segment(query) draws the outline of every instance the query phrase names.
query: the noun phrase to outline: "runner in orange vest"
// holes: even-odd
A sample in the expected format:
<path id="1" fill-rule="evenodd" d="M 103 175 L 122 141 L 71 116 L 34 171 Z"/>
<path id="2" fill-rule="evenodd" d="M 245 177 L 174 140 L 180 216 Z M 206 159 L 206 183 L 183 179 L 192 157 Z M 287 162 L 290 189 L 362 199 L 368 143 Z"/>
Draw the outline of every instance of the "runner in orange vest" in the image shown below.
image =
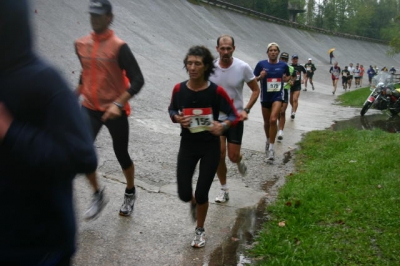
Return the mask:
<path id="1" fill-rule="evenodd" d="M 83 96 L 82 105 L 88 114 L 91 123 L 94 139 L 103 125 L 107 127 L 113 140 L 113 148 L 127 182 L 124 200 L 119 213 L 124 216 L 128 216 L 132 213 L 136 197 L 134 182 L 134 165 L 128 152 L 129 128 L 127 116 L 130 112 L 128 100 L 140 91 L 144 84 L 144 79 L 137 61 L 126 43 L 117 37 L 109 27 L 113 19 L 112 6 L 108 0 L 91 0 L 89 7 L 90 19 L 93 31 L 90 35 L 78 39 L 75 43 L 76 52 L 82 66 L 82 72 L 77 92 Z M 95 172 L 86 174 L 94 191 L 93 200 L 91 205 L 85 214 L 85 219 L 93 219 L 98 215 L 107 203 L 104 193 L 104 189 L 101 189 Z"/>

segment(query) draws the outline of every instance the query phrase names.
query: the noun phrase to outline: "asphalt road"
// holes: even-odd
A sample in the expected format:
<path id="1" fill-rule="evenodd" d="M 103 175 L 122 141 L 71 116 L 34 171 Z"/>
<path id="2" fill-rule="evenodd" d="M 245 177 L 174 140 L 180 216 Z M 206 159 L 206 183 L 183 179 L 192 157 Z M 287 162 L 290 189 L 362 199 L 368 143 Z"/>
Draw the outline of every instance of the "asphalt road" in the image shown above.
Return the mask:
<path id="1" fill-rule="evenodd" d="M 138 188 L 138 199 L 134 214 L 128 218 L 118 216 L 118 211 L 123 199 L 125 181 L 114 154 L 108 132 L 103 129 L 96 141 L 102 183 L 111 201 L 97 220 L 90 222 L 82 221 L 82 215 L 90 201 L 91 191 L 84 177 L 76 177 L 75 189 L 78 223 L 78 249 L 73 265 L 237 265 L 236 252 L 250 243 L 243 240 L 254 234 L 255 217 L 252 212 L 260 202 L 268 203 L 273 200 L 286 175 L 293 171 L 293 154 L 303 134 L 309 131 L 328 128 L 337 120 L 344 120 L 358 115 L 359 110 L 340 107 L 333 104 L 336 97 L 332 93 L 327 50 L 335 46 L 335 56 L 341 66 L 359 62 L 364 65 L 399 66 L 399 57 L 392 58 L 385 56 L 387 46 L 307 32 L 270 23 L 211 6 L 191 4 L 184 0 L 113 0 L 115 19 L 112 26 L 118 36 L 129 44 L 143 71 L 146 83 L 141 93 L 131 101 L 132 113 L 130 117 L 130 150 L 136 166 L 136 184 Z M 312 57 L 317 69 L 314 79 L 316 91 L 301 92 L 299 109 L 295 121 L 287 121 L 284 141 L 276 147 L 277 160 L 272 165 L 265 163 L 264 146 L 265 140 L 260 105 L 254 107 L 246 124 L 242 148 L 250 174 L 243 179 L 230 162 L 228 177 L 232 199 L 225 205 L 211 204 L 205 227 L 208 236 L 206 248 L 195 250 L 190 247 L 195 225 L 190 221 L 189 206 L 177 199 L 175 169 L 179 140 L 179 127 L 170 121 L 167 111 L 173 86 L 187 78 L 183 65 L 183 57 L 190 46 L 199 44 L 209 47 L 215 54 L 216 38 L 222 34 L 234 35 L 236 47 L 235 56 L 255 66 L 258 61 L 264 59 L 267 44 L 273 41 L 278 43 L 283 51 L 299 55 L 301 63 L 305 63 L 308 57 Z M 87 10 L 88 1 L 74 0 L 36 0 L 31 2 L 37 51 L 59 68 L 73 89 L 79 79 L 80 65 L 74 51 L 73 40 L 90 32 L 89 16 Z M 210 202 L 214 199 L 218 190 L 218 181 L 214 181 L 210 195 Z M 241 224 L 247 224 L 245 231 L 237 229 Z M 245 101 L 249 99 L 250 90 L 245 90 Z M 343 92 L 339 87 L 337 95 Z"/>

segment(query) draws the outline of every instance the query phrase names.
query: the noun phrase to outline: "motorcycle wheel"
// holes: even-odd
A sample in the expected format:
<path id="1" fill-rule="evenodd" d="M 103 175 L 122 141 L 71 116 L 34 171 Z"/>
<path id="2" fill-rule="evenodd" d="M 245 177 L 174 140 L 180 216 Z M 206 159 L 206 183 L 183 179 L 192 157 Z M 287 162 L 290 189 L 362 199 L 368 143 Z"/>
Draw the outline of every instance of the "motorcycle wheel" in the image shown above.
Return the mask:
<path id="1" fill-rule="evenodd" d="M 366 102 L 363 106 L 361 112 L 360 111 L 361 116 L 365 116 L 364 115 L 372 105 L 372 103 L 370 102 Z"/>

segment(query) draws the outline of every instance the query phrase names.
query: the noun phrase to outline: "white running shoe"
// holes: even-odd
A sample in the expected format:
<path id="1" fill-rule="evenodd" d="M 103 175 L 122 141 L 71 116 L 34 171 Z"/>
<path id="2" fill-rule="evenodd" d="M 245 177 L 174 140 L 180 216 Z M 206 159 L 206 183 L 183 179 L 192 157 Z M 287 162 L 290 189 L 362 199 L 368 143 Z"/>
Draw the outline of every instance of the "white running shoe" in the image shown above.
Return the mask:
<path id="1" fill-rule="evenodd" d="M 295 112 L 292 112 L 291 117 L 291 119 L 295 119 Z"/>
<path id="2" fill-rule="evenodd" d="M 215 202 L 219 203 L 223 203 L 229 200 L 229 190 L 227 189 L 221 189 L 219 194 L 218 195 L 215 200 Z"/>
<path id="3" fill-rule="evenodd" d="M 272 161 L 275 159 L 274 152 L 274 150 L 269 150 L 269 155 L 267 159 L 267 160 Z"/>
<path id="4" fill-rule="evenodd" d="M 265 152 L 268 157 L 269 146 L 269 143 L 266 142 L 265 148 Z"/>
<path id="5" fill-rule="evenodd" d="M 137 192 L 133 193 L 135 194 L 131 194 L 125 193 L 124 200 L 124 201 L 120 209 L 120 210 L 119 214 L 122 216 L 130 216 L 133 210 L 137 195 Z"/>
<path id="6" fill-rule="evenodd" d="M 85 220 L 90 220 L 98 217 L 98 216 L 104 208 L 108 202 L 108 200 L 105 195 L 104 191 L 104 187 L 103 189 L 98 192 L 99 193 L 94 193 L 93 196 L 91 204 L 88 210 L 85 212 L 84 217 Z"/>
<path id="7" fill-rule="evenodd" d="M 283 132 L 284 131 L 280 130 L 278 132 L 278 137 L 277 138 L 279 142 L 283 140 Z"/>
<path id="8" fill-rule="evenodd" d="M 202 228 L 196 228 L 195 231 L 195 235 L 194 239 L 191 243 L 191 246 L 195 248 L 200 248 L 205 246 L 206 238 L 205 240 L 206 235 L 205 234 L 205 230 Z"/>

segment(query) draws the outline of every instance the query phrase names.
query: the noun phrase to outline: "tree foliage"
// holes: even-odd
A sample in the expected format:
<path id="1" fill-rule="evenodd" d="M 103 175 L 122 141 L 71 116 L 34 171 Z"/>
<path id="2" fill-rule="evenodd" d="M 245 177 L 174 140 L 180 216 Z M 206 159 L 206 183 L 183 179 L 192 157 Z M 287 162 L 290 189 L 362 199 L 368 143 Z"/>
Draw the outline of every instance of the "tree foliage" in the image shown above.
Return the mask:
<path id="1" fill-rule="evenodd" d="M 305 24 L 309 26 L 326 29 L 331 31 L 345 33 L 389 41 L 397 47 L 396 53 L 400 52 L 399 22 L 400 20 L 400 0 L 223 0 L 227 2 L 245 7 L 273 16 L 284 19 L 289 19 L 288 3 L 292 6 L 296 6 L 306 11 L 304 13 L 300 13 L 297 18 L 297 22 Z"/>

